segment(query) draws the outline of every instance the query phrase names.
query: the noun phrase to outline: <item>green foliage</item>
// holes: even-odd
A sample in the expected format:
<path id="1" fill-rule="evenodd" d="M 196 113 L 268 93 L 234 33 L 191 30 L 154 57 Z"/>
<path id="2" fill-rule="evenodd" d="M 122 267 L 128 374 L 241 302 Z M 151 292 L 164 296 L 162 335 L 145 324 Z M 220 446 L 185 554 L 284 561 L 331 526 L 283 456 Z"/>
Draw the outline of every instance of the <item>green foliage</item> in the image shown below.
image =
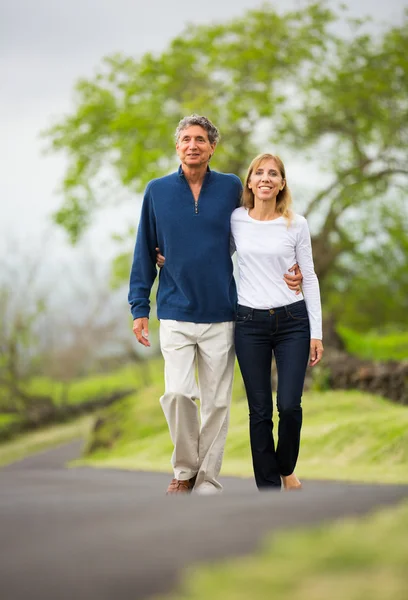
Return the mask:
<path id="1" fill-rule="evenodd" d="M 74 380 L 67 385 L 63 382 L 55 381 L 45 377 L 36 377 L 31 380 L 27 387 L 27 391 L 34 396 L 50 396 L 56 405 L 63 404 L 73 404 L 82 403 L 95 398 L 108 396 L 112 393 L 133 388 L 142 388 L 148 382 L 155 381 L 158 377 L 162 377 L 162 366 L 161 361 L 147 361 L 132 365 L 127 365 L 120 369 L 111 373 L 98 374 Z"/>
<path id="2" fill-rule="evenodd" d="M 162 362 L 152 360 L 131 365 L 127 365 L 112 373 L 98 374 L 73 380 L 69 383 L 53 380 L 47 377 L 40 376 L 34 377 L 22 384 L 21 390 L 24 397 L 32 399 L 35 405 L 36 399 L 40 401 L 45 398 L 56 406 L 81 404 L 92 401 L 105 399 L 115 393 L 135 389 L 143 389 L 146 385 L 150 385 L 154 382 L 162 379 Z M 9 433 L 14 432 L 17 424 L 23 422 L 26 415 L 22 409 L 18 414 L 9 415 L 0 413 L 0 441 L 5 440 Z"/>
<path id="3" fill-rule="evenodd" d="M 338 331 L 346 345 L 346 349 L 349 353 L 365 359 L 378 361 L 395 360 L 408 360 L 408 331 L 402 332 L 394 332 L 386 334 L 380 333 L 375 331 L 366 333 L 358 333 L 349 328 L 343 326 L 339 326 Z"/>
<path id="4" fill-rule="evenodd" d="M 75 242 L 90 223 L 98 206 L 105 206 L 112 185 L 117 182 L 133 191 L 141 191 L 148 181 L 176 168 L 173 133 L 180 117 L 193 112 L 204 113 L 219 126 L 223 137 L 213 159 L 215 169 L 242 175 L 253 155 L 270 147 L 283 156 L 293 150 L 326 174 L 325 181 L 304 177 L 302 196 L 294 199 L 312 223 L 315 264 L 327 308 L 357 329 L 372 328 L 378 320 L 390 319 L 395 325 L 405 320 L 407 296 L 406 270 L 401 270 L 401 253 L 406 251 L 407 230 L 402 217 L 408 179 L 407 152 L 408 122 L 406 100 L 408 92 L 408 15 L 401 16 L 401 24 L 368 34 L 365 21 L 349 21 L 351 34 L 346 39 L 334 33 L 333 23 L 344 23 L 343 14 L 329 10 L 323 0 L 279 15 L 270 4 L 225 23 L 200 26 L 189 25 L 159 56 L 148 53 L 137 59 L 118 54 L 104 59 L 94 78 L 77 83 L 74 111 L 59 121 L 46 134 L 53 150 L 66 153 L 69 164 L 63 186 L 64 204 L 54 217 Z M 115 260 L 115 284 L 128 277 L 129 247 Z M 376 218 L 391 196 L 394 206 L 385 221 Z M 356 317 L 360 303 L 367 303 L 367 309 Z"/>
<path id="5" fill-rule="evenodd" d="M 377 220 L 375 210 L 380 210 L 379 200 L 384 197 L 388 189 L 407 189 L 406 147 L 407 125 L 406 98 L 408 87 L 408 60 L 403 48 L 407 43 L 407 28 L 405 23 L 399 27 L 390 28 L 382 37 L 374 38 L 365 33 L 356 33 L 352 40 L 334 40 L 334 51 L 329 53 L 324 69 L 316 64 L 309 76 L 306 91 L 303 118 L 291 121 L 292 142 L 300 148 L 312 150 L 315 159 L 321 160 L 324 168 L 332 174 L 332 181 L 314 197 L 306 211 L 307 216 L 324 216 L 323 224 L 314 246 L 320 278 L 328 275 L 336 263 L 336 258 L 346 253 L 354 257 L 357 250 L 364 251 L 366 242 L 362 225 L 367 221 Z M 402 196 L 397 209 L 397 214 L 403 210 Z"/>
<path id="6" fill-rule="evenodd" d="M 352 257 L 342 261 L 341 266 L 330 274 L 326 286 L 326 307 L 336 314 L 338 323 L 354 329 L 358 332 L 363 332 L 373 328 L 381 330 L 405 326 L 408 307 L 408 271 L 406 264 L 408 253 L 408 211 L 401 198 L 401 202 L 387 198 L 377 213 L 371 214 L 365 223 L 360 223 L 363 228 L 363 241 L 359 249 L 355 250 Z M 389 357 L 383 351 L 383 359 L 392 358 L 392 353 Z M 392 343 L 386 347 L 392 349 Z"/>
<path id="7" fill-rule="evenodd" d="M 311 391 L 318 392 L 322 391 L 326 391 L 330 389 L 330 370 L 321 363 L 314 367 L 312 377 L 312 382 L 310 387 Z"/>
<path id="8" fill-rule="evenodd" d="M 15 425 L 18 425 L 20 419 L 17 415 L 9 414 L 0 414 L 0 440 L 5 439 L 11 429 L 12 430 Z"/>
<path id="9" fill-rule="evenodd" d="M 291 532 L 275 533 L 263 542 L 262 546 L 255 554 L 212 564 L 190 568 L 185 573 L 178 591 L 164 597 L 169 600 L 237 600 L 263 600 L 267 598 L 281 598 L 287 600 L 302 600 L 306 598 L 316 600 L 366 600 L 403 600 L 406 596 L 406 564 L 408 556 L 408 503 L 404 502 L 401 506 L 385 510 L 359 519 L 350 518 L 337 523 L 321 525 Z"/>
<path id="10" fill-rule="evenodd" d="M 37 298 L 33 297 L 31 303 L 22 305 L 16 289 L 12 285 L 12 280 L 10 276 L 10 281 L 2 282 L 0 286 L 0 410 L 14 410 L 19 413 L 23 413 L 30 399 L 22 392 L 24 385 L 37 369 L 41 361 L 41 353 L 39 349 L 39 325 L 45 312 L 46 304 L 43 297 Z M 31 266 L 27 265 L 27 281 L 25 282 L 29 289 L 33 285 L 34 273 L 29 271 Z"/>
<path id="11" fill-rule="evenodd" d="M 136 230 L 132 225 L 124 235 L 113 234 L 113 240 L 117 242 L 122 250 L 113 260 L 111 274 L 111 285 L 114 290 L 122 286 L 124 281 L 128 280 L 132 262 L 132 254 L 128 248 L 130 239 L 135 240 Z"/>
<path id="12" fill-rule="evenodd" d="M 128 252 L 124 252 L 117 255 L 114 259 L 112 265 L 112 271 L 111 284 L 113 289 L 120 288 L 123 284 L 129 277 L 132 261 L 132 254 Z"/>
<path id="13" fill-rule="evenodd" d="M 99 204 L 101 181 L 106 185 L 106 174 L 113 174 L 126 186 L 140 191 L 149 180 L 167 172 L 175 166 L 174 130 L 179 119 L 186 114 L 197 112 L 206 114 L 220 126 L 223 140 L 214 158 L 216 167 L 221 170 L 242 174 L 255 150 L 254 132 L 263 120 L 278 115 L 281 106 L 292 94 L 288 86 L 297 83 L 300 70 L 312 61 L 323 59 L 328 35 L 327 28 L 334 17 L 323 5 L 313 4 L 301 10 L 279 15 L 268 5 L 224 24 L 205 26 L 187 26 L 184 32 L 173 40 L 162 54 L 157 56 L 147 53 L 138 60 L 120 55 L 105 58 L 94 79 L 79 81 L 76 87 L 76 111 L 46 132 L 54 150 L 67 152 L 69 165 L 63 184 L 65 203 L 56 216 L 57 222 L 65 227 L 74 242 L 88 224 L 93 211 Z M 272 125 L 264 123 L 269 132 Z"/>
<path id="14" fill-rule="evenodd" d="M 106 451 L 115 448 L 115 455 L 123 458 L 136 452 L 143 463 L 143 468 L 150 468 L 144 461 L 154 461 L 164 450 L 167 455 L 166 462 L 168 462 L 172 446 L 169 438 L 166 420 L 162 414 L 159 399 L 162 393 L 160 385 L 155 385 L 141 391 L 126 398 L 105 410 L 99 418 L 98 423 L 89 439 L 85 455 L 92 454 L 93 458 L 97 460 L 99 456 L 105 456 L 109 462 L 109 456 L 106 457 Z M 155 404 L 146 403 L 141 400 L 146 397 Z"/>

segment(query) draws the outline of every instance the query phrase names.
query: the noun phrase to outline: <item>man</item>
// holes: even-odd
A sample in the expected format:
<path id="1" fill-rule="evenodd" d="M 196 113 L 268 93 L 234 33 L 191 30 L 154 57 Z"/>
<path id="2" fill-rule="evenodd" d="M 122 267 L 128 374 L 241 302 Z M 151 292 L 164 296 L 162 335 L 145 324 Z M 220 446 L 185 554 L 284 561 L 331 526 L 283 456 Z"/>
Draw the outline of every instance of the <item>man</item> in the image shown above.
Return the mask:
<path id="1" fill-rule="evenodd" d="M 181 162 L 178 172 L 151 181 L 146 188 L 137 237 L 130 279 L 129 300 L 133 317 L 133 330 L 141 345 L 148 346 L 149 295 L 156 276 L 156 248 L 167 258 L 160 272 L 157 299 L 157 315 L 160 321 L 160 344 L 165 363 L 165 391 L 160 400 L 169 428 L 174 447 L 172 458 L 174 476 L 167 490 L 167 494 L 190 493 L 193 489 L 199 494 L 212 494 L 223 490 L 217 479 L 220 471 L 228 426 L 235 356 L 233 345 L 233 332 L 236 302 L 236 291 L 229 245 L 231 212 L 239 205 L 243 185 L 237 176 L 209 170 L 209 163 L 219 139 L 218 129 L 205 116 L 193 115 L 181 120 L 176 131 L 176 150 Z M 200 420 L 195 399 L 200 399 Z M 194 375 L 197 366 L 198 386 Z"/>

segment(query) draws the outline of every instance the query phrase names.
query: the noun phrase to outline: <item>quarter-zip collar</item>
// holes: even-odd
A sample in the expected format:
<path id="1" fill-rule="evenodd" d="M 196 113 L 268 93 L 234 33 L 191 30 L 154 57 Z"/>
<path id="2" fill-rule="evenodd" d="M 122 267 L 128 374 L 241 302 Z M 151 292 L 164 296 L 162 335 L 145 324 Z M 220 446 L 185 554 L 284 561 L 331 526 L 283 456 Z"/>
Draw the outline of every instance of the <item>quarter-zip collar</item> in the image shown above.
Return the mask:
<path id="1" fill-rule="evenodd" d="M 180 165 L 178 169 L 178 175 L 183 178 L 186 179 L 182 167 L 182 165 Z M 211 174 L 211 170 L 208 164 L 207 167 L 206 174 L 204 180 L 205 181 L 209 178 Z"/>
<path id="2" fill-rule="evenodd" d="M 203 190 L 208 183 L 211 176 L 211 170 L 208 165 L 204 179 L 202 184 L 200 194 L 196 200 L 193 195 L 188 181 L 186 178 L 184 173 L 182 169 L 182 165 L 180 165 L 178 171 L 179 176 L 185 183 L 188 187 L 190 191 L 194 204 L 194 211 L 195 215 L 199 215 L 199 200 L 201 196 Z"/>

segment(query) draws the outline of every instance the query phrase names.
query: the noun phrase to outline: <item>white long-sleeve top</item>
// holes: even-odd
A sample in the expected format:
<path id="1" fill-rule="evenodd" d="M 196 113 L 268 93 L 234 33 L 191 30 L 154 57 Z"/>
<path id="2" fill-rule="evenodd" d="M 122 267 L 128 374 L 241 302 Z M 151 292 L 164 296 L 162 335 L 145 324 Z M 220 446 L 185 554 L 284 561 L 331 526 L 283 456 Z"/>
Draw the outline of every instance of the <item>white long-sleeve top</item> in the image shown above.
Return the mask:
<path id="1" fill-rule="evenodd" d="M 322 317 L 319 284 L 314 268 L 310 233 L 306 219 L 302 215 L 295 214 L 290 226 L 284 217 L 266 221 L 257 220 L 250 217 L 246 208 L 241 207 L 234 210 L 231 217 L 232 249 L 236 249 L 237 253 L 239 274 L 238 291 L 238 302 L 242 305 L 258 309 L 265 309 L 283 306 L 304 299 L 307 307 L 312 339 L 322 339 Z M 297 262 L 299 264 L 303 277 L 302 287 L 303 295 L 289 289 L 282 276 Z"/>

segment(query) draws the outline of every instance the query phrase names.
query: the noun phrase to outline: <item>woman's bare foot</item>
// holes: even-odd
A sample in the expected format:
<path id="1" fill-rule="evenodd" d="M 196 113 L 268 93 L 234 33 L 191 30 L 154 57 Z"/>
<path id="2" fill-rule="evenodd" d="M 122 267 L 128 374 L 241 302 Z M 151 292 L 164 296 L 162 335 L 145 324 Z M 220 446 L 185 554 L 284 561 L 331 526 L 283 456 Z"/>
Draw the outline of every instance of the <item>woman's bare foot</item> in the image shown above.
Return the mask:
<path id="1" fill-rule="evenodd" d="M 292 475 L 285 476 L 281 476 L 283 484 L 285 490 L 298 490 L 302 489 L 302 484 L 294 473 L 290 474 Z"/>

